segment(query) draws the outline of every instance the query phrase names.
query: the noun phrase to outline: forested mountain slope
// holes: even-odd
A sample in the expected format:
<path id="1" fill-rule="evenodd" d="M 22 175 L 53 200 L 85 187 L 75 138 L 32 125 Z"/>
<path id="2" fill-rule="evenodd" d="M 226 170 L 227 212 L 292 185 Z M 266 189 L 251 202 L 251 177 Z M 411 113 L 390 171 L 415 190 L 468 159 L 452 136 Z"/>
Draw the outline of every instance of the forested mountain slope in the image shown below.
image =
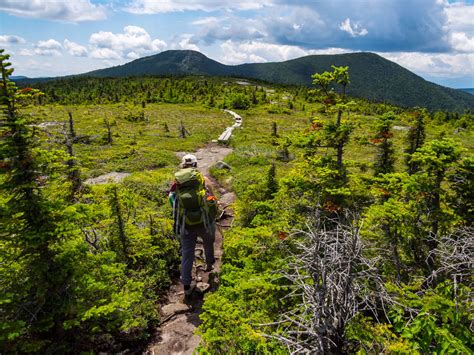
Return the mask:
<path id="1" fill-rule="evenodd" d="M 474 110 L 474 97 L 464 92 L 444 87 L 427 81 L 399 65 L 372 53 L 353 53 L 334 55 L 313 55 L 283 62 L 246 64 L 233 66 L 227 66 L 208 58 L 199 52 L 187 50 L 183 51 L 171 50 L 151 56 L 138 59 L 123 65 L 87 73 L 85 75 L 104 77 L 136 76 L 145 75 L 190 75 L 203 74 L 213 76 L 233 76 L 257 79 L 273 83 L 311 86 L 311 74 L 331 69 L 331 65 L 342 66 L 349 66 L 351 74 L 351 84 L 348 90 L 348 94 L 353 96 L 410 107 L 419 106 L 434 110 L 462 111 L 466 109 Z"/>
<path id="2" fill-rule="evenodd" d="M 474 111 L 474 97 L 466 92 L 445 87 L 427 81 L 399 65 L 372 53 L 351 53 L 335 55 L 313 55 L 282 62 L 245 64 L 232 66 L 225 65 L 209 58 L 197 51 L 185 50 L 168 50 L 155 55 L 137 59 L 126 64 L 81 74 L 80 76 L 103 77 L 158 76 L 177 76 L 196 75 L 241 77 L 262 80 L 271 83 L 311 86 L 311 74 L 331 69 L 331 65 L 350 67 L 351 83 L 347 93 L 351 96 L 408 107 L 424 107 L 430 110 L 444 110 L 462 112 L 467 109 Z M 40 78 L 34 79 L 29 78 L 15 80 L 21 85 L 54 80 L 59 78 Z M 78 76 L 69 76 L 65 78 Z"/>

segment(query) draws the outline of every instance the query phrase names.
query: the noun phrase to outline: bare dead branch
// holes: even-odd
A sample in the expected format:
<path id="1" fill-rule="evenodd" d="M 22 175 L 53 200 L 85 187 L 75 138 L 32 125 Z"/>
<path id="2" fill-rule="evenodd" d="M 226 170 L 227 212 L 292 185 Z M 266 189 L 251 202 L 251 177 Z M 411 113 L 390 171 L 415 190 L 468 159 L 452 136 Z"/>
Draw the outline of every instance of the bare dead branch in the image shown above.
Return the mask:
<path id="1" fill-rule="evenodd" d="M 288 297 L 297 297 L 300 306 L 280 316 L 282 324 L 278 335 L 268 335 L 277 339 L 285 344 L 291 353 L 309 353 L 342 352 L 345 344 L 345 329 L 349 321 L 360 312 L 367 310 L 376 315 L 378 310 L 383 309 L 389 304 L 393 304 L 392 298 L 385 289 L 384 282 L 379 274 L 377 266 L 379 258 L 368 259 L 363 254 L 364 247 L 359 234 L 359 228 L 355 219 L 350 225 L 344 225 L 335 221 L 324 225 L 319 217 L 307 231 L 297 231 L 287 238 L 292 247 L 288 249 L 291 256 L 288 261 L 288 268 L 282 273 L 291 284 Z"/>

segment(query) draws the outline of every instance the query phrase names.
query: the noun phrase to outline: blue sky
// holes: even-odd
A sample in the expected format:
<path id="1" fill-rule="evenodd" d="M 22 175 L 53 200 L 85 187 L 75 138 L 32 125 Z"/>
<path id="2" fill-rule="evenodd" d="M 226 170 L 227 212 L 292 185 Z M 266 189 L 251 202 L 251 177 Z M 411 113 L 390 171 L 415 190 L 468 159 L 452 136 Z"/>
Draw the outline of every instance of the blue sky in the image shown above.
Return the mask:
<path id="1" fill-rule="evenodd" d="M 195 0 L 0 0 L 0 47 L 11 53 L 16 75 L 24 75 L 32 77 L 76 74 L 120 64 L 169 49 L 192 49 L 200 51 L 209 57 L 226 64 L 238 64 L 249 62 L 283 61 L 311 54 L 333 54 L 361 51 L 375 52 L 409 69 L 428 80 L 450 87 L 474 87 L 474 0 L 457 1 L 437 0 Z"/>

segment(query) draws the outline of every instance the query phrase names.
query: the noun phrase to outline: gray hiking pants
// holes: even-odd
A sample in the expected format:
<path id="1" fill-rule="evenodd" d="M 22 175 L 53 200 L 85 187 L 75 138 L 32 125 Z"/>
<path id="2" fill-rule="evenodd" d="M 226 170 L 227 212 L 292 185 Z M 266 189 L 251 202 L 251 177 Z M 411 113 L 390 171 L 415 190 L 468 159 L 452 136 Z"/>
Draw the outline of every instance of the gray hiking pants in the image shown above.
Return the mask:
<path id="1" fill-rule="evenodd" d="M 192 280 L 192 269 L 195 256 L 195 249 L 197 238 L 199 235 L 203 240 L 204 251 L 207 264 L 213 264 L 215 260 L 214 251 L 215 232 L 208 233 L 202 224 L 197 226 L 187 227 L 186 226 L 185 235 L 181 237 L 182 258 L 181 267 L 181 280 L 184 285 L 190 285 Z"/>

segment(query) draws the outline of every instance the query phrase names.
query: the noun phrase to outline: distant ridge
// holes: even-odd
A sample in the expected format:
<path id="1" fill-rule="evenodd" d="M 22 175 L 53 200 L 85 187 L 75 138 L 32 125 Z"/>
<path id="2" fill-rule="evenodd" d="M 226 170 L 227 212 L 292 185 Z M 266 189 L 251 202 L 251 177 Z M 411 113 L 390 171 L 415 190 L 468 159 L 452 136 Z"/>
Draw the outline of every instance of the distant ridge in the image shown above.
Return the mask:
<path id="1" fill-rule="evenodd" d="M 232 66 L 225 65 L 209 58 L 197 51 L 185 50 L 168 50 L 155 55 L 137 59 L 126 64 L 104 69 L 93 71 L 80 75 L 98 77 L 157 76 L 168 75 L 192 75 L 229 76 L 263 80 L 272 83 L 311 86 L 311 74 L 331 69 L 331 65 L 342 66 L 349 66 L 351 83 L 348 89 L 348 94 L 356 97 L 360 97 L 380 102 L 385 102 L 407 107 L 421 106 L 433 110 L 463 111 L 467 109 L 474 111 L 474 96 L 462 91 L 448 88 L 427 81 L 399 65 L 373 53 L 364 52 L 333 55 L 312 55 L 282 62 L 245 64 Z"/>
<path id="2" fill-rule="evenodd" d="M 470 94 L 474 95 L 474 88 L 459 88 L 461 89 L 457 89 L 457 90 L 469 93 Z"/>

